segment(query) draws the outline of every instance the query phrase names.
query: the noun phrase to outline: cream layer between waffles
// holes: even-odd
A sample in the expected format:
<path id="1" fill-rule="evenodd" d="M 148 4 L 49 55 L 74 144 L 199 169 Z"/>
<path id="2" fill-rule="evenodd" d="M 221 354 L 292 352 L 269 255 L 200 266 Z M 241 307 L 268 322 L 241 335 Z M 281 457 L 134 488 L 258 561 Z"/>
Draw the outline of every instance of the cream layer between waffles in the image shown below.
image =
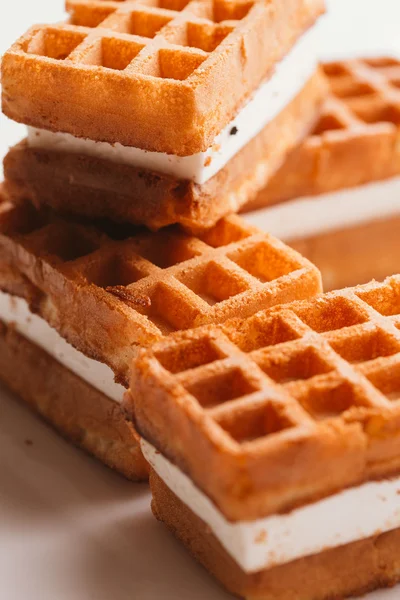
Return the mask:
<path id="1" fill-rule="evenodd" d="M 124 146 L 118 142 L 113 144 L 75 137 L 70 134 L 53 132 L 32 127 L 28 127 L 28 143 L 30 147 L 56 151 L 90 155 L 114 162 L 170 175 L 179 179 L 189 180 L 199 184 L 205 183 L 225 166 L 232 157 L 236 154 L 273 120 L 300 92 L 317 69 L 317 52 L 315 27 L 303 35 L 286 57 L 276 65 L 274 73 L 271 78 L 264 82 L 230 123 L 219 133 L 206 151 L 187 156 L 181 156 Z"/>
<path id="2" fill-rule="evenodd" d="M 31 312 L 26 300 L 0 291 L 0 320 L 9 325 L 14 326 L 17 332 L 44 350 L 52 357 L 114 402 L 121 403 L 126 388 L 115 381 L 115 376 L 110 367 L 103 363 L 90 358 L 72 346 L 53 328 L 42 318 Z"/>
<path id="3" fill-rule="evenodd" d="M 367 483 L 350 489 L 282 515 L 275 515 L 251 521 L 247 520 L 231 522 L 224 515 L 194 483 L 190 478 L 145 440 L 141 439 L 142 452 L 151 467 L 174 494 L 207 525 L 225 549 L 246 573 L 253 573 L 287 563 L 300 558 L 311 555 L 400 527 L 400 509 L 399 505 L 400 477 L 376 482 Z"/>
<path id="4" fill-rule="evenodd" d="M 286 242 L 291 243 L 297 240 L 348 228 L 370 222 L 400 215 L 400 177 L 395 177 L 383 181 L 379 181 L 338 191 L 291 200 L 274 206 L 249 213 L 246 217 L 246 221 L 268 231 L 272 234 Z"/>

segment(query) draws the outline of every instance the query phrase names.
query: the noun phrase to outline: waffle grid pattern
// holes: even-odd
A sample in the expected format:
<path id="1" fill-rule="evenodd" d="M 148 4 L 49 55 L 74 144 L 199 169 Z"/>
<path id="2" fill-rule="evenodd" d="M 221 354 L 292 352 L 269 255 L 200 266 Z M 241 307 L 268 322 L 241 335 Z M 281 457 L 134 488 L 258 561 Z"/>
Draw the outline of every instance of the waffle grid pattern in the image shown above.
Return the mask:
<path id="1" fill-rule="evenodd" d="M 400 61 L 390 57 L 379 57 L 381 58 L 360 59 L 343 62 L 328 63 L 322 67 L 327 76 L 334 97 L 329 108 L 317 126 L 315 134 L 354 128 L 368 124 L 374 125 L 388 123 L 400 128 Z"/>
<path id="2" fill-rule="evenodd" d="M 397 297 L 386 301 L 384 288 L 336 292 L 317 299 L 260 313 L 241 324 L 236 320 L 216 330 L 193 332 L 193 343 L 186 338 L 183 342 L 167 341 L 160 350 L 154 348 L 154 354 L 163 367 L 175 374 L 175 379 L 204 409 L 207 416 L 213 418 L 232 439 L 242 444 L 258 444 L 270 435 L 294 427 L 323 419 L 340 417 L 346 411 L 354 407 L 387 408 L 400 398 L 400 276 L 386 284 L 386 290 L 394 294 L 395 284 Z M 389 363 L 398 375 L 382 386 L 380 383 Z M 267 419 L 259 419 L 261 412 L 266 412 Z M 243 420 L 243 408 L 248 419 Z M 237 419 L 231 417 L 236 411 Z"/>
<path id="3" fill-rule="evenodd" d="M 37 33 L 27 47 L 27 52 L 45 56 L 55 60 L 68 60 L 76 64 L 85 64 L 160 78 L 182 81 L 188 78 L 235 27 L 237 23 L 232 17 L 244 18 L 254 2 L 237 2 L 233 5 L 220 4 L 217 11 L 212 9 L 210 3 L 188 2 L 163 2 L 163 7 L 159 7 L 150 2 L 133 0 L 124 2 L 70 2 L 68 6 L 71 13 L 70 23 L 59 27 L 47 28 Z M 211 19 L 219 16 L 218 23 Z M 233 19 L 229 22 L 225 22 L 228 17 Z"/>
<path id="4" fill-rule="evenodd" d="M 220 322 L 239 313 L 250 314 L 263 306 L 271 306 L 288 298 L 307 297 L 318 292 L 320 284 L 319 272 L 309 262 L 277 240 L 247 225 L 238 217 L 227 218 L 200 237 L 192 237 L 172 228 L 155 233 L 141 231 L 130 237 L 129 228 L 124 239 L 115 239 L 115 233 L 120 237 L 121 228 L 112 226 L 107 233 L 99 228 L 63 221 L 46 222 L 22 208 L 3 211 L 0 243 L 2 250 L 2 262 L 11 264 L 53 301 L 67 320 L 74 318 L 73 306 L 78 303 L 81 307 L 76 316 L 83 315 L 93 347 L 92 353 L 98 352 L 114 335 L 116 347 L 151 343 L 175 331 L 211 322 Z M 92 314 L 99 328 L 104 324 L 103 336 L 88 326 Z M 64 314 L 61 309 L 64 294 L 71 295 L 64 300 L 71 306 Z M 121 330 L 110 331 L 110 323 L 115 323 L 119 315 Z M 77 337 L 86 337 L 82 330 Z"/>
<path id="5" fill-rule="evenodd" d="M 34 27 L 6 53 L 3 65 L 3 107 L 8 108 L 7 95 L 14 95 L 14 107 L 17 111 L 15 93 L 24 94 L 23 72 L 18 80 L 18 88 L 12 88 L 16 74 L 21 68 L 31 74 L 31 93 L 53 93 L 48 87 L 48 78 L 70 90 L 70 106 L 61 114 L 49 106 L 49 123 L 38 123 L 39 115 L 26 114 L 26 123 L 54 130 L 56 124 L 60 131 L 70 131 L 69 112 L 77 120 L 75 127 L 83 128 L 79 136 L 183 155 L 205 150 L 250 94 L 322 10 L 321 0 L 314 0 L 307 11 L 302 3 L 286 0 L 280 4 L 263 0 L 135 0 L 116 1 L 95 0 L 71 0 L 66 4 L 70 15 L 69 23 Z M 82 110 L 89 111 L 88 101 L 92 103 L 92 122 L 96 121 L 93 103 L 94 97 L 97 108 L 108 115 L 109 127 L 104 119 L 96 137 L 88 116 L 80 111 L 79 102 L 83 103 Z M 216 101 L 230 79 L 231 93 L 224 103 Z M 168 148 L 168 137 L 178 145 L 176 127 L 180 128 L 181 147 Z M 262 31 L 270 31 L 268 36 L 261 37 Z M 282 44 L 273 44 L 276 35 Z M 120 116 L 114 114 L 117 102 Z M 142 125 L 133 127 L 134 119 Z M 100 89 L 107 88 L 107 97 Z M 151 142 L 159 147 L 150 148 Z"/>
<path id="6" fill-rule="evenodd" d="M 322 66 L 331 90 L 331 94 L 324 106 L 320 117 L 311 135 L 293 153 L 273 178 L 267 188 L 246 209 L 264 206 L 271 203 L 312 194 L 318 194 L 368 183 L 400 174 L 399 136 L 400 132 L 400 60 L 390 57 L 379 57 L 327 63 Z"/>
<path id="7" fill-rule="evenodd" d="M 352 456 L 364 457 L 356 469 L 358 479 L 375 476 L 374 463 L 381 465 L 399 455 L 400 448 L 395 440 L 400 412 L 400 276 L 394 276 L 385 282 L 327 294 L 313 299 L 263 311 L 245 320 L 235 319 L 217 327 L 206 327 L 179 335 L 142 352 L 134 366 L 132 382 L 132 396 L 137 410 L 139 431 L 166 450 L 196 478 L 199 474 L 196 464 L 198 453 L 187 457 L 184 440 L 177 451 L 169 438 L 160 440 L 147 422 L 154 410 L 164 411 L 162 403 L 169 399 L 169 410 L 177 412 L 175 425 L 190 432 L 200 448 L 208 448 L 210 455 L 204 459 L 209 464 L 222 456 L 229 457 L 234 481 L 243 478 L 243 464 L 250 474 L 256 464 L 260 470 L 259 477 L 266 480 L 268 468 L 282 468 L 282 487 L 290 486 L 290 478 L 308 470 L 316 477 L 312 456 L 332 432 L 344 449 L 351 433 L 358 448 L 348 448 Z M 288 447 L 307 445 L 306 439 L 311 445 L 305 455 L 299 450 L 287 482 L 285 458 Z M 154 405 L 142 406 L 141 399 L 150 388 L 156 400 Z M 328 469 L 338 468 L 334 461 L 344 458 L 333 453 L 332 447 L 328 454 L 332 462 Z M 354 477 L 354 462 L 349 458 L 348 466 L 349 476 Z M 171 421 L 166 430 L 179 437 Z M 200 475 L 199 485 L 207 487 L 206 479 Z M 280 496 L 281 505 L 294 500 Z M 327 466 L 323 452 L 320 458 L 326 472 Z M 211 488 L 208 493 L 221 502 Z M 229 493 L 231 501 L 235 492 L 233 487 Z M 271 489 L 269 501 L 276 490 Z"/>

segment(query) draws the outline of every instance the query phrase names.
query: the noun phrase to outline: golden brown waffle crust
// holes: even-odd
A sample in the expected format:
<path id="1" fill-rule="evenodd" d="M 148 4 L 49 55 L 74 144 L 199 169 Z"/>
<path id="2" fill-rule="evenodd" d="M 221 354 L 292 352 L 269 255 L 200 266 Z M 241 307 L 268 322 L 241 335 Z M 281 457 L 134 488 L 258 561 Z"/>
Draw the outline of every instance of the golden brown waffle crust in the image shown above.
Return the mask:
<path id="1" fill-rule="evenodd" d="M 58 211 L 94 218 L 106 217 L 116 221 L 142 224 L 154 230 L 175 223 L 182 225 L 186 230 L 195 231 L 211 227 L 222 217 L 235 211 L 253 199 L 279 168 L 288 154 L 314 127 L 327 92 L 325 80 L 318 70 L 294 100 L 229 162 L 221 171 L 204 184 L 200 185 L 166 176 L 161 174 L 88 156 L 30 148 L 26 141 L 10 150 L 4 161 L 4 171 L 7 182 L 7 193 L 14 202 L 31 201 L 37 206 L 50 206 Z"/>
<path id="2" fill-rule="evenodd" d="M 331 192 L 389 178 L 400 174 L 400 153 L 399 149 L 400 123 L 400 61 L 392 57 L 377 57 L 327 63 L 322 67 L 332 92 L 324 106 L 318 122 L 311 135 L 297 148 L 293 151 L 284 164 L 271 179 L 266 187 L 243 208 L 245 212 L 294 198 Z"/>
<path id="3" fill-rule="evenodd" d="M 367 481 L 390 476 L 400 470 L 400 443 L 399 438 L 400 398 L 400 276 L 394 276 L 380 284 L 374 283 L 330 293 L 313 299 L 273 308 L 245 319 L 233 319 L 220 326 L 209 326 L 178 334 L 146 351 L 142 350 L 132 366 L 131 397 L 126 397 L 125 407 L 141 435 L 173 462 L 215 503 L 228 520 L 250 520 L 289 510 Z"/>
<path id="4" fill-rule="evenodd" d="M 71 344 L 89 357 L 107 364 L 114 372 L 119 382 L 127 385 L 129 365 L 140 346 L 148 346 L 170 335 L 175 331 L 210 322 L 221 322 L 237 314 L 249 315 L 264 307 L 295 299 L 313 296 L 321 290 L 320 274 L 314 266 L 291 249 L 272 237 L 246 224 L 238 216 L 226 218 L 200 237 L 189 236 L 175 229 L 152 233 L 144 231 L 123 233 L 120 227 L 103 228 L 74 222 L 43 214 L 30 207 L 8 207 L 0 213 L 0 290 L 26 298 L 33 313 L 39 314 Z"/>
<path id="5" fill-rule="evenodd" d="M 206 524 L 183 503 L 174 494 L 151 469 L 150 481 L 153 498 L 152 507 L 154 515 L 166 524 L 171 531 L 186 547 L 193 556 L 225 587 L 233 594 L 250 600 L 335 600 L 353 596 L 358 596 L 378 588 L 392 586 L 400 580 L 400 528 L 386 533 L 342 546 L 280 566 L 253 574 L 246 574 L 228 554 Z"/>
<path id="6" fill-rule="evenodd" d="M 33 27 L 4 54 L 1 68 L 3 111 L 8 117 L 34 127 L 70 133 L 75 136 L 183 156 L 205 151 L 220 131 L 231 121 L 253 92 L 288 52 L 298 38 L 324 10 L 324 0 L 216 0 L 166 1 L 164 6 L 177 7 L 177 11 L 152 6 L 132 0 L 123 2 L 85 1 L 68 2 L 71 19 L 68 24 Z"/>
<path id="7" fill-rule="evenodd" d="M 139 438 L 133 427 L 126 423 L 120 405 L 109 399 L 63 366 L 40 348 L 0 321 L 0 380 L 32 409 L 42 417 L 67 439 L 94 456 L 105 464 L 133 481 L 147 480 L 148 468 L 140 449 Z"/>

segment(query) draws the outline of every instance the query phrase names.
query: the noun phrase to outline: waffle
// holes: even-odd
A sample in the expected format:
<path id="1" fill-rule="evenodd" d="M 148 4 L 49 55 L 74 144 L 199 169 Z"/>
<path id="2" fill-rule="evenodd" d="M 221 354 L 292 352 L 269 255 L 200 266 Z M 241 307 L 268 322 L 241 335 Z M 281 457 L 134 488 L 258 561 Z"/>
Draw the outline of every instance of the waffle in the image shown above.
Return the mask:
<path id="1" fill-rule="evenodd" d="M 67 2 L 71 18 L 67 24 L 35 26 L 4 55 L 2 65 L 3 109 L 7 116 L 19 122 L 45 129 L 68 132 L 76 136 L 184 156 L 206 150 L 220 131 L 229 123 L 250 95 L 271 72 L 305 30 L 311 26 L 324 9 L 323 0 L 130 0 L 120 1 L 88 0 Z"/>
<path id="2" fill-rule="evenodd" d="M 226 166 L 202 186 L 188 181 L 86 155 L 32 147 L 25 141 L 11 149 L 4 161 L 4 171 L 7 183 L 7 192 L 14 202 L 31 201 L 37 206 L 50 206 L 56 210 L 93 218 L 106 217 L 116 221 L 143 224 L 153 229 L 176 223 L 191 231 L 212 227 L 224 215 L 235 212 L 257 194 L 280 166 L 285 157 L 311 130 L 314 126 L 326 93 L 325 81 L 320 73 L 316 71 L 297 97 L 253 139 L 228 162 Z"/>
<path id="3" fill-rule="evenodd" d="M 251 210 L 288 199 L 324 193 L 388 178 L 400 174 L 400 61 L 389 57 L 382 57 L 329 63 L 322 66 L 330 86 L 331 94 L 324 107 L 320 118 L 312 134 L 292 154 L 260 194 L 245 206 L 244 210 Z"/>
<path id="4" fill-rule="evenodd" d="M 120 406 L 92 387 L 37 346 L 16 332 L 12 326 L 8 327 L 0 321 L 0 380 L 32 409 L 39 414 L 65 437 L 81 448 L 95 456 L 108 466 L 132 480 L 145 480 L 148 475 L 148 467 L 141 453 L 137 435 L 125 420 Z"/>
<path id="5" fill-rule="evenodd" d="M 192 237 L 171 228 L 157 233 L 124 231 L 122 227 L 86 225 L 46 215 L 29 208 L 14 208 L 6 204 L 0 212 L 0 290 L 28 299 L 32 312 L 40 314 L 70 343 L 83 353 L 110 366 L 121 383 L 126 384 L 129 361 L 136 353 L 139 346 L 148 346 L 169 336 L 172 332 L 211 322 L 221 322 L 235 315 L 247 316 L 259 310 L 276 304 L 314 295 L 321 290 L 320 274 L 313 265 L 278 240 L 244 223 L 240 218 L 235 216 L 224 219 L 201 237 Z"/>
<path id="6" fill-rule="evenodd" d="M 220 326 L 208 326 L 178 334 L 140 353 L 133 365 L 131 380 L 131 396 L 127 395 L 125 404 L 128 416 L 134 418 L 139 433 L 181 468 L 216 504 L 228 520 L 251 520 L 291 509 L 368 480 L 389 476 L 400 469 L 400 315 L 400 276 L 394 276 L 381 283 L 373 283 L 326 294 L 313 299 L 263 311 L 247 319 L 236 318 Z"/>

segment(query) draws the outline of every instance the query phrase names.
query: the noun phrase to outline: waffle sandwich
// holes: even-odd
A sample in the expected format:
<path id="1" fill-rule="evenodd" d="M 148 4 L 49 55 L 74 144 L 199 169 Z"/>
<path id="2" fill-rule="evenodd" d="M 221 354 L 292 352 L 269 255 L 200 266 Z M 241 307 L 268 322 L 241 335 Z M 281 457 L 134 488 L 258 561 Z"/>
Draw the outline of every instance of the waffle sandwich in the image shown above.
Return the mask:
<path id="1" fill-rule="evenodd" d="M 207 326 L 175 335 L 139 353 L 133 364 L 130 393 L 125 396 L 124 408 L 142 435 L 142 448 L 150 464 L 154 514 L 180 538 L 195 557 L 233 593 L 242 597 L 269 600 L 325 600 L 345 597 L 394 583 L 400 579 L 400 478 L 399 404 L 400 394 L 400 276 L 393 276 L 385 281 L 325 294 L 312 299 L 272 308 L 245 319 L 233 319 L 219 326 Z"/>
<path id="2" fill-rule="evenodd" d="M 68 0 L 69 21 L 64 24 L 34 27 L 5 53 L 2 63 L 3 110 L 8 117 L 29 126 L 27 139 L 12 149 L 5 162 L 8 195 L 15 202 L 28 200 L 87 217 L 107 217 L 117 221 L 139 224 L 155 229 L 177 222 L 192 231 L 213 226 L 219 219 L 251 201 L 281 165 L 288 153 L 314 127 L 327 87 L 317 65 L 313 25 L 324 9 L 323 0 L 134 0 L 119 1 Z"/>
<path id="3" fill-rule="evenodd" d="M 148 347 L 177 331 L 207 323 L 220 323 L 235 315 L 247 316 L 264 307 L 314 295 L 320 291 L 320 275 L 317 269 L 295 252 L 270 236 L 244 223 L 239 217 L 225 218 L 201 237 L 192 237 L 173 228 L 155 233 L 76 223 L 26 207 L 15 207 L 3 201 L 0 212 L 0 379 L 69 438 L 133 480 L 146 477 L 147 467 L 141 454 L 136 433 L 123 419 L 120 406 L 124 392 L 128 385 L 128 366 L 140 347 Z"/>
<path id="4" fill-rule="evenodd" d="M 374 278 L 381 280 L 390 274 L 399 272 L 400 182 L 400 61 L 392 56 L 330 63 L 323 66 L 332 94 L 324 106 L 320 119 L 312 135 L 294 151 L 267 187 L 245 210 L 264 208 L 253 213 L 248 219 L 294 247 L 319 267 L 322 273 L 325 289 L 336 289 L 368 281 Z"/>

